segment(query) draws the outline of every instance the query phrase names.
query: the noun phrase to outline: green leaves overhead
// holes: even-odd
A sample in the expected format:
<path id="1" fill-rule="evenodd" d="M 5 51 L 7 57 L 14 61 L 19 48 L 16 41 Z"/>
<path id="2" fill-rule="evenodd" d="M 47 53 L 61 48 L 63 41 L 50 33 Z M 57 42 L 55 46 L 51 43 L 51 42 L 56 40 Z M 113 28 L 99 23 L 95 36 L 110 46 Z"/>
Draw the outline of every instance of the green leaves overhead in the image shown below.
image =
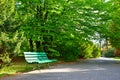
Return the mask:
<path id="1" fill-rule="evenodd" d="M 110 24 L 111 24 L 110 29 L 111 35 L 110 36 L 110 40 L 113 47 L 120 49 L 120 45 L 119 47 L 120 43 L 120 21 L 119 23 L 120 19 L 120 13 L 119 15 L 120 11 L 120 1 L 118 0 L 113 1 L 111 0 L 113 12 L 112 10 L 111 13 L 112 20 Z"/>
<path id="2" fill-rule="evenodd" d="M 115 42 L 117 39 L 119 42 L 119 30 L 120 22 L 119 24 L 120 18 L 120 9 L 119 0 L 108 0 L 110 1 L 102 0 L 0 0 L 0 28 L 1 34 L 5 33 L 9 38 L 13 36 L 14 32 L 18 31 L 19 35 L 20 34 L 20 30 L 22 35 L 24 34 L 24 36 L 29 42 L 31 46 L 31 48 L 36 47 L 34 50 L 39 51 L 48 50 L 52 49 L 51 50 L 53 53 L 54 48 L 62 44 L 66 46 L 66 47 L 71 46 L 70 50 L 74 45 L 78 50 L 78 45 L 89 42 L 91 39 L 95 39 L 99 40 L 101 38 L 105 38 L 109 39 L 109 37 L 112 39 L 111 42 Z"/>
<path id="3" fill-rule="evenodd" d="M 6 20 L 11 16 L 14 11 L 14 2 L 15 4 L 14 0 L 0 0 L 0 24 L 1 26 L 4 22 Z"/>

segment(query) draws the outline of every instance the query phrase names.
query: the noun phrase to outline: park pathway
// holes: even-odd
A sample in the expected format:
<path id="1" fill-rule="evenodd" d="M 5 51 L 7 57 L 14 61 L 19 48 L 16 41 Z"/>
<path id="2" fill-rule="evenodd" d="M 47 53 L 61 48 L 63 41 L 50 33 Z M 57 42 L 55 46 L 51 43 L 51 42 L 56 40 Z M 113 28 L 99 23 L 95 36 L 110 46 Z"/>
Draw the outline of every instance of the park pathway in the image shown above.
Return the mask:
<path id="1" fill-rule="evenodd" d="M 49 68 L 51 69 L 40 70 L 42 71 L 37 70 L 22 74 L 15 76 L 8 77 L 3 79 L 0 79 L 1 80 L 120 80 L 120 63 L 117 62 L 119 61 L 116 61 L 110 58 L 111 59 L 105 58 L 101 58 L 97 59 L 93 59 L 87 60 L 81 62 L 77 62 L 72 64 L 62 64 Z"/>

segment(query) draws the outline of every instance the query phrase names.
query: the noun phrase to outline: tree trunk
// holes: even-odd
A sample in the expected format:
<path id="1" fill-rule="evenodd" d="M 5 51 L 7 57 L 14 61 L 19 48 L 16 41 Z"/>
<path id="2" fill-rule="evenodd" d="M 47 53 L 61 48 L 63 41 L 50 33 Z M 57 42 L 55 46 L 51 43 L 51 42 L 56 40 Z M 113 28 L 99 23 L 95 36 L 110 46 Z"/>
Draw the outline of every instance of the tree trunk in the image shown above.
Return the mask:
<path id="1" fill-rule="evenodd" d="M 105 43 L 106 47 L 106 51 L 108 51 L 108 42 L 107 37 L 105 41 L 106 41 L 106 45 Z"/>
<path id="2" fill-rule="evenodd" d="M 114 52 L 115 54 L 115 56 L 119 56 L 120 58 L 120 48 L 116 48 Z"/>
<path id="3" fill-rule="evenodd" d="M 33 51 L 33 43 L 32 39 L 29 39 L 30 49 L 30 51 L 34 52 Z"/>
<path id="4" fill-rule="evenodd" d="M 36 48 L 39 53 L 40 50 L 40 41 L 36 41 Z"/>

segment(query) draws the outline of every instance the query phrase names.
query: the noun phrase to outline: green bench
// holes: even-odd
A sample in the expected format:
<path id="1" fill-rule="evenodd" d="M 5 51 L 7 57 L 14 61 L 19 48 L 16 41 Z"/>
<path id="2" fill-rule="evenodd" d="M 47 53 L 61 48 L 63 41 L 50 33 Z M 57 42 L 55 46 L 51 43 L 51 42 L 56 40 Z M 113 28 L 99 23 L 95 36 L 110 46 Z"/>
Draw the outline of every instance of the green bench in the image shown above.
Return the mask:
<path id="1" fill-rule="evenodd" d="M 47 54 L 44 52 L 24 52 L 25 60 L 29 63 L 38 63 L 38 65 L 43 63 L 47 63 L 49 67 L 49 63 L 58 61 L 55 59 L 51 59 L 53 60 L 48 59 Z"/>

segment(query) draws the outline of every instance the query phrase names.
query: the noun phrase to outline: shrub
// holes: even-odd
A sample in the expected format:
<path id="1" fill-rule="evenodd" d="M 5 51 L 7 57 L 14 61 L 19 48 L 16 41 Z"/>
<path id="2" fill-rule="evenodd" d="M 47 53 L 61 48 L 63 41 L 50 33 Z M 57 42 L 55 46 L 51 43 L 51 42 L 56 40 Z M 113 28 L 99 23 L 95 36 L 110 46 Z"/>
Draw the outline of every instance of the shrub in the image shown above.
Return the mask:
<path id="1" fill-rule="evenodd" d="M 104 56 L 107 57 L 115 57 L 114 50 L 115 49 L 111 48 L 110 49 L 109 48 L 107 52 L 104 52 Z"/>
<path id="2" fill-rule="evenodd" d="M 93 58 L 97 58 L 101 56 L 101 52 L 99 48 L 95 45 L 94 44 L 93 50 L 93 54 L 92 52 Z"/>
<path id="3" fill-rule="evenodd" d="M 65 61 L 76 61 L 78 58 L 80 50 L 79 49 L 79 44 L 74 42 L 68 41 L 65 43 L 60 43 L 57 47 L 58 52 L 59 50 L 60 56 L 59 55 L 60 59 L 64 60 Z"/>
<path id="4" fill-rule="evenodd" d="M 93 54 L 93 45 L 90 44 L 89 43 L 84 51 L 85 53 L 84 58 L 92 58 L 93 57 L 92 52 Z"/>
<path id="5" fill-rule="evenodd" d="M 96 45 L 91 42 L 85 42 L 87 43 L 83 43 L 80 48 L 81 54 L 80 52 L 80 56 L 82 56 L 84 58 L 96 58 L 101 56 L 100 50 Z"/>
<path id="6" fill-rule="evenodd" d="M 63 60 L 68 61 L 76 61 L 78 58 L 79 53 L 77 48 L 73 46 L 66 47 L 66 50 L 64 51 L 65 52 L 60 55 L 63 57 Z"/>
<path id="7" fill-rule="evenodd" d="M 18 54 L 19 52 L 20 54 L 20 48 L 22 41 L 23 40 L 20 40 L 22 36 L 22 34 L 19 34 L 17 30 L 16 33 L 12 34 L 8 34 L 3 32 L 1 32 L 0 37 L 1 35 L 0 40 L 0 61 L 1 59 L 3 63 L 2 66 L 4 66 L 8 65 L 9 66 L 11 61 L 13 57 L 13 56 L 17 56 Z"/>
<path id="8" fill-rule="evenodd" d="M 48 48 L 48 57 L 51 58 L 56 58 L 60 56 L 59 50 L 58 52 L 56 49 L 52 48 Z"/>
<path id="9" fill-rule="evenodd" d="M 9 50 L 5 45 L 1 44 L 0 45 L 0 52 L 1 50 L 0 54 L 0 58 L 2 65 L 1 63 L 1 68 L 5 66 L 9 66 L 12 59 L 10 56 L 14 55 L 12 54 L 11 54 Z M 7 49 L 8 49 L 8 50 L 7 51 Z"/>

